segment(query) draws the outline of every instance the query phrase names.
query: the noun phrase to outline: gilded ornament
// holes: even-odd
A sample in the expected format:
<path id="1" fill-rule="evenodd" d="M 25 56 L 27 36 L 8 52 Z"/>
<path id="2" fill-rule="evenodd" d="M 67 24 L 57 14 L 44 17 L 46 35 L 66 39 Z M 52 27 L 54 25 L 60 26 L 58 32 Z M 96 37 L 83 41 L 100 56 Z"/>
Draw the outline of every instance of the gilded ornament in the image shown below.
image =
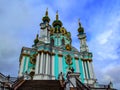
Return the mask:
<path id="1" fill-rule="evenodd" d="M 74 64 L 72 62 L 72 59 L 70 55 L 68 55 L 64 58 L 66 58 L 66 64 L 70 65 Z"/>
<path id="2" fill-rule="evenodd" d="M 70 51 L 71 49 L 71 45 L 67 44 L 66 46 L 66 50 Z"/>

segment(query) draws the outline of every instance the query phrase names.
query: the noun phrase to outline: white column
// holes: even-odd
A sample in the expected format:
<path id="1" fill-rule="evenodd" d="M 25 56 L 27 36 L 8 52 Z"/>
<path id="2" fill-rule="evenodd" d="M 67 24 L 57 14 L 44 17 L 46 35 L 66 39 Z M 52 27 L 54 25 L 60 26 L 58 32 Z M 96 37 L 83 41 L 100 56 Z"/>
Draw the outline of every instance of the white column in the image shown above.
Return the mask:
<path id="1" fill-rule="evenodd" d="M 85 79 L 89 78 L 87 76 L 87 71 L 86 67 L 87 69 L 86 65 L 86 61 L 83 61 L 84 69 L 85 75 Z"/>
<path id="2" fill-rule="evenodd" d="M 40 73 L 42 73 L 42 71 L 43 65 L 42 67 L 43 63 L 43 52 L 41 52 L 41 57 L 40 62 L 41 60 L 40 67 Z"/>
<path id="3" fill-rule="evenodd" d="M 47 70 L 47 74 L 50 75 L 50 55 L 48 53 L 48 61 Z"/>
<path id="4" fill-rule="evenodd" d="M 85 73 L 84 65 L 84 61 L 82 61 L 82 67 L 80 67 L 84 70 L 83 71 L 84 78 L 86 78 Z M 81 72 L 80 71 L 80 73 L 81 73 Z"/>
<path id="5" fill-rule="evenodd" d="M 62 57 L 59 56 L 58 61 L 59 65 L 59 69 L 58 73 L 63 72 L 62 69 L 63 71 L 62 67 L 63 69 L 62 61 Z"/>
<path id="6" fill-rule="evenodd" d="M 94 72 L 93 65 L 91 61 L 90 63 L 92 71 L 93 78 L 96 79 Z"/>
<path id="7" fill-rule="evenodd" d="M 48 52 L 46 55 L 46 64 L 45 62 L 46 67 L 45 74 L 48 74 Z"/>
<path id="8" fill-rule="evenodd" d="M 40 54 L 38 53 L 36 61 L 35 72 L 35 74 L 38 74 L 39 66 L 39 60 Z"/>
<path id="9" fill-rule="evenodd" d="M 43 70 L 43 74 L 45 74 L 46 70 L 46 54 L 44 52 L 43 57 L 43 67 L 42 65 Z"/>
<path id="10" fill-rule="evenodd" d="M 50 74 L 50 63 L 51 65 L 50 60 L 50 55 L 48 53 L 48 71 L 47 69 L 49 76 Z"/>
<path id="11" fill-rule="evenodd" d="M 92 78 L 92 73 L 90 65 L 90 61 L 87 62 L 89 70 L 90 78 Z"/>
<path id="12" fill-rule="evenodd" d="M 21 62 L 20 67 L 19 76 L 22 76 L 24 64 L 24 61 L 25 57 L 23 55 L 21 60 L 20 64 Z"/>
<path id="13" fill-rule="evenodd" d="M 78 60 L 75 60 L 76 66 L 76 72 L 80 72 L 79 68 L 79 64 Z"/>
<path id="14" fill-rule="evenodd" d="M 54 64 L 54 55 L 52 55 L 52 76 L 54 76 L 54 67 L 55 69 Z"/>
<path id="15" fill-rule="evenodd" d="M 88 70 L 87 65 L 87 61 L 85 61 L 85 64 L 86 74 L 88 80 Z"/>

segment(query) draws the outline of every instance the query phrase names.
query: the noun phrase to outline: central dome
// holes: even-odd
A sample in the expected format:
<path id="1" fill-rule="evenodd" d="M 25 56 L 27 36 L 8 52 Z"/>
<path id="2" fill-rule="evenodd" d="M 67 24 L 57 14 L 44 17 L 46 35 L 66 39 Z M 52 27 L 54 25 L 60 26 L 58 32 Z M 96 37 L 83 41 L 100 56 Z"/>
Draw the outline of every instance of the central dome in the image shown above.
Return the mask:
<path id="1" fill-rule="evenodd" d="M 52 24 L 54 28 L 55 27 L 57 26 L 61 27 L 63 25 L 61 21 L 59 20 L 58 11 L 56 14 L 56 20 L 54 20 Z"/>

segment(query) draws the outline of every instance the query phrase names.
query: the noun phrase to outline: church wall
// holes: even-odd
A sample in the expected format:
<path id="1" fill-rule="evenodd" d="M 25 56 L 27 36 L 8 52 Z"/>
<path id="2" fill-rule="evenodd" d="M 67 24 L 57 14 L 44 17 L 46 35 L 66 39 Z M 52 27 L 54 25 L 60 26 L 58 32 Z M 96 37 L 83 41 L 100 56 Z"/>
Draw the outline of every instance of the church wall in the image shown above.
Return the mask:
<path id="1" fill-rule="evenodd" d="M 83 83 L 84 83 L 85 73 L 84 72 L 83 63 L 81 59 L 79 59 L 79 64 L 80 74 L 80 78 Z"/>
<path id="2" fill-rule="evenodd" d="M 58 79 L 58 74 L 59 74 L 58 70 L 59 70 L 58 58 L 58 54 L 55 54 L 55 58 L 54 56 L 55 60 L 54 63 L 55 61 L 54 65 L 55 63 L 54 67 L 55 65 L 54 71 L 55 79 Z"/>
<path id="3" fill-rule="evenodd" d="M 65 58 L 64 54 L 62 58 L 63 68 L 63 73 L 66 74 L 67 72 L 66 68 L 67 66 L 65 62 Z M 65 75 L 64 78 L 66 78 Z"/>
<path id="4" fill-rule="evenodd" d="M 63 68 L 62 61 L 62 56 L 59 56 L 59 62 L 58 60 L 59 66 L 59 73 L 64 71 L 61 69 Z"/>
<path id="5" fill-rule="evenodd" d="M 38 80 L 39 79 L 48 79 L 46 80 L 53 79 L 58 79 L 58 75 L 59 75 L 61 71 L 65 76 L 64 76 L 66 79 L 66 75 L 69 70 L 70 72 L 70 68 L 74 68 L 74 72 L 76 72 L 80 73 L 80 78 L 83 83 L 87 83 L 87 79 L 95 78 L 93 70 L 92 62 L 89 61 L 90 60 L 92 59 L 92 55 L 88 55 L 91 53 L 88 51 L 88 47 L 86 43 L 86 35 L 84 32 L 84 28 L 82 28 L 80 23 L 79 22 L 78 37 L 80 40 L 80 51 L 79 51 L 74 47 L 71 44 L 71 34 L 62 26 L 62 22 L 58 20 L 56 15 L 56 19 L 53 23 L 53 26 L 49 24 L 49 18 L 46 18 L 47 14 L 46 15 L 44 19 L 43 17 L 43 21 L 40 25 L 41 30 L 40 31 L 40 37 L 37 33 L 36 38 L 34 41 L 34 46 L 33 44 L 32 48 L 24 48 L 24 50 L 22 50 L 22 54 L 20 55 L 22 55 L 20 67 L 20 71 L 21 77 L 27 70 L 28 74 L 35 68 L 35 72 L 34 79 Z M 31 57 L 34 56 L 35 54 L 36 59 L 36 63 L 31 63 Z M 22 56 L 23 52 L 25 54 L 23 55 Z M 86 60 L 88 59 L 88 61 L 87 62 Z M 85 60 L 83 60 L 84 58 Z M 72 64 L 71 62 L 72 60 Z"/>
<path id="6" fill-rule="evenodd" d="M 80 70 L 79 65 L 79 60 L 75 60 L 76 68 L 76 72 L 80 72 L 80 71 L 79 68 Z"/>
<path id="7" fill-rule="evenodd" d="M 76 65 L 75 60 L 73 55 L 72 60 L 73 63 L 72 66 L 73 67 L 75 72 L 76 72 Z"/>

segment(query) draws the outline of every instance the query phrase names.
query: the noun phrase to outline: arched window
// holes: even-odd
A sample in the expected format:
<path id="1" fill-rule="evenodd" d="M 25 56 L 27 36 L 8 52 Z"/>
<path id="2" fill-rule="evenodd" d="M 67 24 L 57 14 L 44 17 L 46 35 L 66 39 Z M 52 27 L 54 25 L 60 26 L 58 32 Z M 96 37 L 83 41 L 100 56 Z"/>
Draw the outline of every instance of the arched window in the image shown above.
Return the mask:
<path id="1" fill-rule="evenodd" d="M 54 41 L 55 40 L 51 39 L 51 45 L 54 46 Z"/>
<path id="2" fill-rule="evenodd" d="M 65 41 L 63 37 L 62 41 L 62 45 L 65 45 Z"/>

